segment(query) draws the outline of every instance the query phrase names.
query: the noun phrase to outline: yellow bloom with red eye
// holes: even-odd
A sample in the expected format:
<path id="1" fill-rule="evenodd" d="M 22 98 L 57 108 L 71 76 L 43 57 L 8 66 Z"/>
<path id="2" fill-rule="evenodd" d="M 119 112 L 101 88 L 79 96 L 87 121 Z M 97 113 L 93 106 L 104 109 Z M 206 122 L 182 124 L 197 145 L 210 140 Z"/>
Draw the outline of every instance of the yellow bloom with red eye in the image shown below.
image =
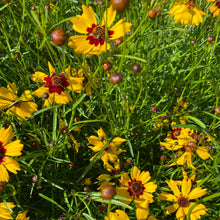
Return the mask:
<path id="1" fill-rule="evenodd" d="M 71 75 L 71 71 L 70 67 L 66 68 L 65 71 L 58 75 L 56 75 L 55 70 L 49 61 L 48 63 L 50 75 L 40 72 L 34 72 L 36 73 L 32 75 L 32 80 L 37 82 L 44 83 L 44 85 L 32 93 L 35 95 L 39 97 L 40 98 L 44 98 L 45 100 L 43 107 L 44 106 L 48 107 L 52 105 L 54 102 L 58 104 L 66 104 L 72 101 L 73 101 L 70 95 L 67 90 L 68 89 L 78 93 L 82 91 L 83 89 L 83 82 L 84 78 L 80 78 L 72 77 Z"/>
<path id="2" fill-rule="evenodd" d="M 118 148 L 122 143 L 126 141 L 127 140 L 119 137 L 117 137 L 112 140 L 101 154 L 99 158 L 100 159 L 104 162 L 104 166 L 108 166 L 109 164 L 108 162 L 114 163 L 118 158 L 118 155 L 121 153 L 126 151 L 119 148 Z M 102 128 L 100 128 L 97 133 L 98 135 L 98 137 L 94 136 L 93 135 L 88 138 L 89 143 L 93 145 L 95 146 L 90 146 L 88 147 L 94 151 L 94 152 L 98 152 L 102 150 L 105 145 L 107 144 L 106 135 Z M 98 153 L 97 153 L 89 160 L 91 161 L 95 158 Z"/>
<path id="3" fill-rule="evenodd" d="M 30 116 L 35 112 L 39 110 L 37 110 L 38 105 L 33 102 L 30 101 L 34 98 L 33 97 L 28 89 L 22 94 L 20 98 L 17 95 L 17 87 L 15 83 L 11 83 L 6 87 L 8 88 L 2 87 L 0 89 L 0 108 L 4 109 L 8 109 L 6 113 L 9 114 L 15 114 L 19 116 L 24 119 L 25 119 Z"/>
<path id="4" fill-rule="evenodd" d="M 142 171 L 142 172 L 135 166 L 131 171 L 131 172 L 130 176 L 126 173 L 122 175 L 120 180 L 121 186 L 117 188 L 117 195 L 123 196 L 124 197 L 128 199 L 121 201 L 125 203 L 126 204 L 130 204 L 130 203 L 134 198 L 134 202 L 137 209 L 136 210 L 136 214 L 137 220 L 146 220 L 149 214 L 149 203 L 153 203 L 154 202 L 152 193 L 156 191 L 157 185 L 154 183 L 149 181 L 151 178 L 150 173 L 147 171 Z"/>
<path id="5" fill-rule="evenodd" d="M 203 16 L 208 16 L 207 14 L 202 11 L 200 6 L 196 3 L 196 0 L 176 0 L 173 6 L 168 13 L 169 14 L 173 15 L 175 22 L 182 23 L 186 26 L 190 25 L 189 24 L 198 26 L 200 22 L 203 22 Z"/>
<path id="6" fill-rule="evenodd" d="M 84 34 L 85 35 L 79 35 L 71 36 L 68 45 L 73 48 L 75 52 L 79 54 L 98 55 L 102 52 L 104 52 L 110 49 L 110 44 L 105 41 L 108 40 L 113 40 L 119 38 L 123 36 L 128 32 L 130 32 L 130 27 L 131 29 L 132 24 L 124 21 L 124 19 L 120 19 L 118 22 L 111 27 L 115 19 L 116 15 L 116 10 L 113 10 L 113 7 L 111 6 L 104 12 L 101 24 L 100 25 L 97 23 L 96 16 L 91 6 L 88 7 L 82 4 L 82 8 L 83 12 L 82 15 L 78 15 L 74 18 L 70 20 L 73 24 L 73 29 L 77 32 Z"/>
<path id="7" fill-rule="evenodd" d="M 28 211 L 27 209 L 26 211 L 17 215 L 16 220 L 28 220 L 31 218 L 26 216 Z"/>
<path id="8" fill-rule="evenodd" d="M 210 12 L 212 12 L 213 13 L 213 17 L 217 17 L 220 16 L 220 1 L 217 1 L 209 7 Z"/>
<path id="9" fill-rule="evenodd" d="M 174 194 L 172 194 L 165 192 L 160 194 L 157 198 L 157 199 L 175 202 L 175 203 L 171 205 L 166 207 L 166 214 L 170 214 L 174 212 L 176 212 L 176 218 L 179 220 L 184 220 L 186 216 L 187 220 L 188 219 L 188 215 L 189 209 L 196 203 L 189 200 L 194 200 L 199 198 L 200 197 L 201 197 L 207 193 L 206 189 L 199 187 L 193 188 L 191 191 L 192 185 L 192 183 L 190 179 L 188 179 L 184 178 L 181 185 L 181 191 L 179 188 L 176 182 L 172 180 L 166 182 Z M 201 219 L 201 215 L 205 215 L 207 214 L 206 210 L 207 211 L 206 207 L 202 204 L 198 204 L 195 208 L 193 208 L 191 213 L 190 215 L 190 219 L 197 220 L 197 219 Z"/>
<path id="10" fill-rule="evenodd" d="M 11 125 L 6 130 L 4 127 L 0 129 L 0 181 L 3 182 L 8 182 L 9 180 L 9 175 L 7 170 L 15 174 L 20 170 L 20 166 L 19 165 L 15 160 L 10 157 L 15 156 L 19 156 L 22 154 L 21 152 L 23 148 L 23 144 L 20 143 L 20 140 L 15 140 L 17 141 L 10 142 L 14 135 Z"/>
<path id="11" fill-rule="evenodd" d="M 125 212 L 121 210 L 115 210 L 115 212 L 111 212 L 109 213 L 109 217 L 106 217 L 105 215 L 104 220 L 129 220 L 129 218 Z"/>
<path id="12" fill-rule="evenodd" d="M 5 203 L 1 202 L 3 203 L 0 203 L 0 220 L 2 220 L 13 219 L 12 215 L 11 217 L 12 211 L 7 208 L 9 207 L 11 209 L 15 208 L 17 206 L 15 205 L 11 202 L 7 202 L 6 204 L 8 205 L 6 207 Z"/>
<path id="13" fill-rule="evenodd" d="M 187 164 L 187 166 L 191 168 L 196 169 L 193 164 L 192 161 L 192 157 L 194 154 L 196 152 L 200 158 L 204 160 L 209 159 L 207 158 L 213 159 L 211 155 L 208 152 L 208 146 L 204 146 L 209 144 L 210 140 L 208 137 L 203 134 L 198 134 L 191 129 L 187 128 L 177 128 L 179 129 L 174 129 L 174 132 L 170 132 L 164 142 L 159 143 L 166 148 L 166 149 L 174 151 L 179 150 L 178 152 L 176 161 L 169 165 L 170 166 Z"/>

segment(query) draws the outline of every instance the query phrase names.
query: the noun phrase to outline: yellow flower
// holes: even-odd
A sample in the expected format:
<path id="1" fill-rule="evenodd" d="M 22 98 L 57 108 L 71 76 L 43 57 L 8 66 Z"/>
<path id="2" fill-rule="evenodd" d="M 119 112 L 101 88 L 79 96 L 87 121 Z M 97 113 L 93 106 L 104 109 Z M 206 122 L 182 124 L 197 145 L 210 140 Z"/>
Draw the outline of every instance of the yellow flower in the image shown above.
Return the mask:
<path id="1" fill-rule="evenodd" d="M 115 210 L 115 212 L 111 212 L 109 213 L 109 217 L 107 217 L 105 216 L 104 220 L 129 220 L 129 218 L 125 212 L 121 210 Z"/>
<path id="2" fill-rule="evenodd" d="M 131 174 L 131 180 L 127 173 L 123 175 L 122 175 L 120 180 L 121 186 L 117 188 L 117 195 L 119 195 L 127 198 L 126 200 L 122 200 L 125 204 L 129 204 L 133 199 L 136 207 L 136 214 L 137 220 L 143 220 L 147 219 L 149 212 L 149 203 L 150 203 L 154 202 L 152 193 L 156 191 L 157 185 L 152 182 L 148 182 L 151 178 L 150 173 L 147 171 L 143 171 L 141 172 L 136 166 L 132 169 Z"/>
<path id="3" fill-rule="evenodd" d="M 35 102 L 30 102 L 33 98 L 30 91 L 28 90 L 27 90 L 22 94 L 20 98 L 17 97 L 17 88 L 15 83 L 10 84 L 6 87 L 8 88 L 2 87 L 0 89 L 0 108 L 5 109 L 9 108 L 8 109 L 6 113 L 11 114 L 15 113 L 24 119 L 28 117 L 34 112 L 38 111 L 37 108 L 37 104 L 33 103 Z"/>
<path id="4" fill-rule="evenodd" d="M 214 17 L 220 16 L 220 1 L 217 1 L 209 7 L 210 12 L 214 13 L 213 14 L 213 18 Z"/>
<path id="5" fill-rule="evenodd" d="M 51 64 L 52 63 L 48 62 L 50 76 L 46 75 L 45 73 L 39 72 L 34 72 L 36 73 L 32 75 L 32 80 L 38 82 L 45 83 L 43 86 L 36 90 L 33 94 L 39 97 L 40 98 L 44 98 L 45 100 L 43 107 L 44 106 L 48 107 L 50 106 L 55 102 L 58 104 L 66 104 L 72 101 L 73 101 L 70 95 L 67 91 L 67 89 L 74 90 L 72 91 L 80 93 L 83 89 L 83 82 L 84 78 L 76 78 L 71 76 L 71 72 L 70 67 L 66 68 L 65 72 L 63 72 L 59 75 L 56 75 L 55 70 Z"/>
<path id="6" fill-rule="evenodd" d="M 118 160 L 114 162 L 114 168 L 109 164 L 106 165 L 106 169 L 111 173 L 109 174 L 102 174 L 97 177 L 97 181 L 98 179 L 101 183 L 102 182 L 100 186 L 96 189 L 99 190 L 103 187 L 107 185 L 113 185 L 111 184 L 115 183 L 117 187 L 119 185 L 119 181 L 117 177 L 114 177 L 114 175 L 120 174 L 121 170 L 120 169 L 120 165 L 119 158 Z M 110 179 L 108 180 L 105 179 Z"/>
<path id="7" fill-rule="evenodd" d="M 27 209 L 26 211 L 17 215 L 16 220 L 29 220 L 30 218 L 31 217 L 26 217 L 26 215 L 28 211 Z"/>
<path id="8" fill-rule="evenodd" d="M 125 152 L 126 151 L 119 148 L 117 147 L 120 145 L 127 140 L 119 137 L 117 137 L 112 140 L 112 141 L 105 149 L 100 156 L 99 160 L 100 159 L 104 162 L 104 166 L 108 166 L 109 165 L 108 161 L 111 161 L 109 162 L 113 163 L 118 159 L 118 155 L 123 152 Z M 90 146 L 88 147 L 94 151 L 94 152 L 98 152 L 102 150 L 103 148 L 107 143 L 106 139 L 106 135 L 102 128 L 100 128 L 97 133 L 98 135 L 98 137 L 94 136 L 93 135 L 88 138 L 89 143 L 95 146 Z M 95 158 L 98 153 L 97 153 L 89 160 L 91 161 Z"/>
<path id="9" fill-rule="evenodd" d="M 206 190 L 208 189 L 204 189 L 200 187 L 193 188 L 191 191 L 192 185 L 191 180 L 189 179 L 184 178 L 182 182 L 181 188 L 181 192 L 176 182 L 172 180 L 166 182 L 172 191 L 173 191 L 174 195 L 165 192 L 160 194 L 157 198 L 157 199 L 170 201 L 175 203 L 171 205 L 166 207 L 166 214 L 170 214 L 176 211 L 176 218 L 179 220 L 184 220 L 186 216 L 187 220 L 188 219 L 187 214 L 188 216 L 189 209 L 196 203 L 189 200 L 199 199 L 197 198 L 201 197 L 207 193 Z M 198 204 L 192 211 L 190 215 L 190 219 L 196 220 L 202 218 L 199 216 L 207 214 L 206 211 L 207 211 L 206 207 L 202 204 Z"/>
<path id="10" fill-rule="evenodd" d="M 5 203 L 1 202 L 3 203 L 0 203 L 0 220 L 14 219 L 13 218 L 11 215 L 13 213 L 7 208 L 10 207 L 8 208 L 13 209 L 16 205 L 15 206 L 12 202 L 8 202 L 6 203 L 7 205 L 6 207 Z"/>
<path id="11" fill-rule="evenodd" d="M 69 132 L 68 136 L 72 141 L 74 146 L 76 150 L 77 153 L 79 150 L 80 145 L 79 144 L 72 134 Z M 61 119 L 60 118 L 61 129 L 60 127 L 61 133 L 63 133 L 68 132 L 68 129 L 65 122 Z M 81 130 L 79 129 L 81 128 L 77 127 L 74 129 L 72 130 L 79 131 Z"/>
<path id="12" fill-rule="evenodd" d="M 196 134 L 198 133 L 193 130 L 188 128 L 177 128 L 179 129 L 174 129 L 174 132 L 169 133 L 167 138 L 164 140 L 167 142 L 161 142 L 160 144 L 166 148 L 166 149 L 174 151 L 179 150 L 178 153 L 178 157 L 176 161 L 169 165 L 170 166 L 179 165 L 183 165 L 187 162 L 187 166 L 191 168 L 196 169 L 193 165 L 192 162 L 192 157 L 195 151 L 199 156 L 200 158 L 204 160 L 209 159 L 207 158 L 213 159 L 211 155 L 208 152 L 208 146 L 204 146 L 207 145 L 210 141 L 210 140 L 206 135 L 202 134 Z"/>
<path id="13" fill-rule="evenodd" d="M 17 174 L 17 171 L 20 170 L 19 164 L 13 159 L 12 160 L 11 156 L 19 156 L 22 154 L 21 152 L 23 148 L 23 144 L 20 143 L 20 140 L 12 141 L 14 142 L 9 143 L 13 137 L 14 135 L 11 125 L 6 130 L 4 127 L 0 129 L 0 181 L 4 182 L 8 182 L 9 180 L 9 175 L 7 171 L 8 170 L 13 173 Z"/>
<path id="14" fill-rule="evenodd" d="M 202 11 L 200 6 L 196 3 L 196 0 L 176 0 L 176 1 L 173 6 L 168 13 L 169 14 L 173 15 L 175 22 L 184 23 L 186 28 L 189 24 L 198 26 L 200 22 L 204 21 L 203 20 L 203 16 L 208 16 L 207 14 Z"/>
<path id="15" fill-rule="evenodd" d="M 91 6 L 88 7 L 82 4 L 83 13 L 82 15 L 78 15 L 74 18 L 70 20 L 73 24 L 73 29 L 77 32 L 84 34 L 85 35 L 76 35 L 70 37 L 70 41 L 68 45 L 73 48 L 75 52 L 79 54 L 98 55 L 103 52 L 110 49 L 110 44 L 105 41 L 107 40 L 111 40 L 119 38 L 123 36 L 129 31 L 132 24 L 124 21 L 124 19 L 120 19 L 117 23 L 110 28 L 116 16 L 116 10 L 113 10 L 112 6 L 107 9 L 104 13 L 102 20 L 101 25 L 97 24 L 96 16 Z"/>

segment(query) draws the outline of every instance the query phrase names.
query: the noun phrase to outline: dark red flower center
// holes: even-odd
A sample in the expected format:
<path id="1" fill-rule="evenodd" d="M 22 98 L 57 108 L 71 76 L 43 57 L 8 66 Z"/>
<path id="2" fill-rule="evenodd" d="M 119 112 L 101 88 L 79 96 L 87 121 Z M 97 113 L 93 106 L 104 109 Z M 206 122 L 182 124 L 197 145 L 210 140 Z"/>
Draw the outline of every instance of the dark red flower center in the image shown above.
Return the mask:
<path id="1" fill-rule="evenodd" d="M 5 149 L 2 142 L 0 140 L 0 164 L 3 162 L 5 162 L 5 154 L 7 150 Z"/>
<path id="2" fill-rule="evenodd" d="M 188 0 L 185 4 L 189 10 L 190 9 L 192 9 L 190 8 L 195 6 L 196 0 Z"/>
<path id="3" fill-rule="evenodd" d="M 136 181 L 136 179 L 134 179 L 133 182 L 128 182 L 129 188 L 127 191 L 128 191 L 130 196 L 136 196 L 134 197 L 139 198 L 140 195 L 144 195 L 143 194 L 145 188 L 142 183 L 142 181 Z"/>
<path id="4" fill-rule="evenodd" d="M 187 198 L 183 197 L 179 197 L 178 200 L 178 205 L 181 207 L 188 207 L 189 206 L 189 202 Z"/>
<path id="5" fill-rule="evenodd" d="M 192 152 L 197 149 L 197 146 L 195 142 L 194 141 L 190 141 L 183 147 L 185 147 L 185 151 L 188 152 Z"/>
<path id="6" fill-rule="evenodd" d="M 68 83 L 67 79 L 64 74 L 60 74 L 58 77 L 56 74 L 53 74 L 50 78 L 50 76 L 44 78 L 44 81 L 46 81 L 46 85 L 45 83 L 44 87 L 49 87 L 49 93 L 52 94 L 50 93 L 55 93 L 55 92 L 59 94 L 61 94 L 65 89 L 66 88 L 69 86 L 69 81 Z"/>
<path id="7" fill-rule="evenodd" d="M 220 1 L 218 1 L 215 3 L 218 8 L 220 9 Z"/>
<path id="8" fill-rule="evenodd" d="M 105 148 L 105 152 L 110 152 L 111 150 L 111 145 L 109 145 Z"/>
<path id="9" fill-rule="evenodd" d="M 88 36 L 86 39 L 87 40 L 89 40 L 89 44 L 97 46 L 100 45 L 104 45 L 105 39 L 105 25 L 101 26 L 99 26 L 95 24 L 93 24 L 92 27 L 89 27 L 87 28 Z M 111 38 L 113 33 L 114 33 L 114 31 L 108 30 L 107 33 L 108 34 L 107 38 Z"/>

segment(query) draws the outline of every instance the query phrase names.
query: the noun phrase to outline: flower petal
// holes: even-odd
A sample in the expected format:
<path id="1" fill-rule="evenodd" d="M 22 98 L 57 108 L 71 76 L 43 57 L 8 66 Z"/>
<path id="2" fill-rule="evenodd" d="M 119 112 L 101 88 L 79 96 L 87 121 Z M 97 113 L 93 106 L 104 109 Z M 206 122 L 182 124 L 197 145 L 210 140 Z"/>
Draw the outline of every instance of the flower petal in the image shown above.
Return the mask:
<path id="1" fill-rule="evenodd" d="M 204 160 L 208 159 L 209 158 L 213 160 L 212 156 L 208 153 L 208 147 L 198 147 L 196 151 L 200 158 Z"/>
<path id="2" fill-rule="evenodd" d="M 176 181 L 171 180 L 170 181 L 166 181 L 166 182 L 170 188 L 173 192 L 176 197 L 179 197 L 181 194 L 179 189 L 176 183 L 174 182 Z"/>
<path id="3" fill-rule="evenodd" d="M 23 148 L 24 145 L 20 143 L 20 140 L 15 140 L 17 141 L 14 141 L 10 143 L 5 146 L 6 151 L 5 155 L 10 156 L 20 156 L 22 153 L 21 152 Z"/>
<path id="4" fill-rule="evenodd" d="M 166 214 L 170 214 L 176 211 L 178 208 L 179 207 L 178 204 L 172 204 L 172 205 L 165 207 L 166 211 Z"/>
<path id="5" fill-rule="evenodd" d="M 127 198 L 128 199 L 122 200 L 121 201 L 126 204 L 130 204 L 131 200 L 132 202 L 133 197 L 130 197 L 128 190 L 127 192 L 128 188 L 126 187 L 118 187 L 116 191 L 117 191 L 117 195 Z"/>
<path id="6" fill-rule="evenodd" d="M 9 180 L 9 175 L 6 169 L 3 164 L 2 162 L 0 165 L 0 181 L 3 182 L 8 182 Z"/>
<path id="7" fill-rule="evenodd" d="M 207 194 L 207 189 L 203 189 L 202 187 L 197 187 L 195 188 L 190 192 L 188 196 L 189 200 L 196 199 L 203 196 L 203 195 Z"/>
<path id="8" fill-rule="evenodd" d="M 33 81 L 38 82 L 45 82 L 44 79 L 46 77 L 47 77 L 49 76 L 42 72 L 36 72 L 31 76 L 33 77 L 31 77 Z"/>
<path id="9" fill-rule="evenodd" d="M 113 9 L 112 5 L 106 10 L 105 11 L 103 15 L 102 22 L 102 26 L 104 25 L 108 27 L 110 27 L 114 20 L 116 16 L 116 10 Z"/>
<path id="10" fill-rule="evenodd" d="M 128 182 L 131 182 L 131 180 L 127 173 L 124 173 L 121 177 L 120 181 L 122 185 L 127 186 L 128 186 Z"/>
<path id="11" fill-rule="evenodd" d="M 140 172 L 140 171 L 136 166 L 132 168 L 134 169 L 131 170 L 131 176 L 132 180 L 137 179 L 135 180 L 139 180 Z"/>
<path id="12" fill-rule="evenodd" d="M 160 194 L 159 195 L 159 196 L 155 198 L 157 199 L 169 201 L 177 202 L 178 199 L 175 195 L 164 192 Z"/>
<path id="13" fill-rule="evenodd" d="M 6 161 L 4 162 L 4 166 L 11 172 L 15 174 L 17 174 L 17 171 L 21 170 L 19 164 L 13 159 L 7 156 L 5 157 Z"/>
<path id="14" fill-rule="evenodd" d="M 109 29 L 112 31 L 113 31 L 113 33 L 110 39 L 112 40 L 115 39 L 122 37 L 128 32 L 130 32 L 130 27 L 131 29 L 132 24 L 127 22 L 124 22 L 124 19 L 120 19 L 114 26 Z"/>
<path id="15" fill-rule="evenodd" d="M 0 130 L 0 141 L 2 142 L 3 146 L 5 146 L 10 142 L 14 135 L 13 130 L 12 132 L 12 128 L 10 125 L 6 130 L 3 126 Z"/>

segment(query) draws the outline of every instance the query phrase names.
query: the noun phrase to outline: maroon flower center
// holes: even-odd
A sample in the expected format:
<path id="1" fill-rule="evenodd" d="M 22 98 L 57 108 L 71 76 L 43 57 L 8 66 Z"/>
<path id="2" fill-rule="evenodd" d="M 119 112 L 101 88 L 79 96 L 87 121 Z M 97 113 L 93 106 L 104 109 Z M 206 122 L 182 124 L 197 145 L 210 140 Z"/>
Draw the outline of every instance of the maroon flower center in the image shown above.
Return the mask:
<path id="1" fill-rule="evenodd" d="M 130 196 L 136 196 L 134 197 L 139 198 L 140 195 L 143 195 L 143 192 L 145 188 L 142 183 L 142 181 L 136 181 L 136 180 L 135 178 L 133 182 L 128 182 L 129 188 L 127 191 L 128 191 Z"/>
<path id="2" fill-rule="evenodd" d="M 5 154 L 7 150 L 5 149 L 2 142 L 0 140 L 0 164 L 3 162 L 5 162 Z"/>
<path id="3" fill-rule="evenodd" d="M 178 200 L 178 205 L 181 207 L 188 207 L 189 206 L 189 202 L 187 198 L 183 197 L 179 197 Z"/>
<path id="4" fill-rule="evenodd" d="M 196 150 L 197 146 L 195 142 L 193 141 L 189 141 L 185 146 L 185 151 L 188 152 L 194 152 L 192 151 Z"/>
<path id="5" fill-rule="evenodd" d="M 93 24 L 92 27 L 89 27 L 87 28 L 88 36 L 86 39 L 87 40 L 89 40 L 89 44 L 97 46 L 99 45 L 103 45 L 105 41 L 105 25 L 101 26 L 95 25 L 97 24 Z M 107 33 L 108 34 L 107 38 L 111 38 L 113 33 L 114 33 L 114 31 L 108 30 Z"/>
<path id="6" fill-rule="evenodd" d="M 190 8 L 195 6 L 196 0 L 188 0 L 185 4 L 189 10 L 190 9 L 192 9 Z"/>
<path id="7" fill-rule="evenodd" d="M 108 145 L 105 149 L 104 151 L 106 152 L 110 152 L 111 150 L 111 145 Z"/>
<path id="8" fill-rule="evenodd" d="M 61 94 L 65 89 L 66 88 L 69 86 L 69 81 L 68 83 L 67 79 L 64 74 L 61 74 L 58 76 L 54 74 L 53 73 L 52 77 L 49 76 L 44 78 L 44 81 L 46 81 L 46 85 L 45 83 L 44 87 L 49 87 L 49 93 L 52 94 L 50 93 L 55 93 L 55 92 L 59 94 Z"/>
<path id="9" fill-rule="evenodd" d="M 220 1 L 218 1 L 215 3 L 218 8 L 220 9 Z"/>

